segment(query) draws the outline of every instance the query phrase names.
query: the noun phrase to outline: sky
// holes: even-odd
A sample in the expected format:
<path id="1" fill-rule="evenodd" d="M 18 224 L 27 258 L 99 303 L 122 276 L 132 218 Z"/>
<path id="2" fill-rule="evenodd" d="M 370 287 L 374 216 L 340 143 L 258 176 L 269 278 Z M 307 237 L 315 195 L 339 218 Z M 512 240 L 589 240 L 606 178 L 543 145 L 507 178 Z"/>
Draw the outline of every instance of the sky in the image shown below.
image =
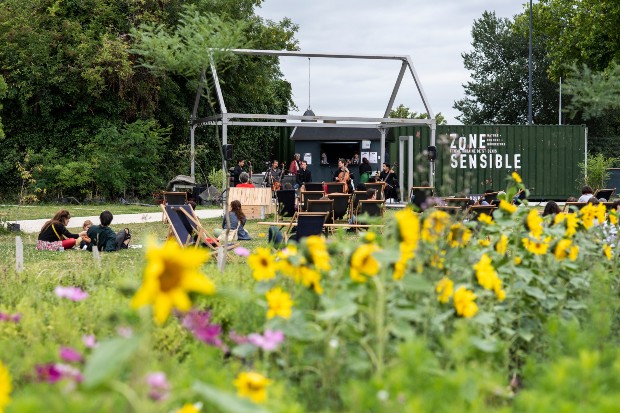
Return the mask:
<path id="1" fill-rule="evenodd" d="M 474 20 L 480 18 L 485 10 L 494 11 L 498 17 L 511 17 L 523 10 L 523 0 L 391 0 L 387 1 L 367 0 L 266 0 L 256 12 L 264 18 L 278 21 L 287 16 L 300 27 L 297 36 L 301 52 L 410 55 L 431 108 L 435 113 L 441 112 L 450 124 L 461 124 L 455 118 L 460 113 L 452 108 L 454 101 L 464 97 L 463 85 L 470 79 L 468 71 L 464 68 L 461 53 L 471 50 L 471 30 Z M 292 84 L 294 101 L 299 109 L 288 113 L 301 115 L 310 105 L 316 115 L 331 116 L 357 116 L 382 117 L 401 66 L 400 61 L 383 61 L 313 58 L 309 63 L 307 58 L 282 57 L 280 61 L 284 77 Z M 411 75 L 407 71 L 394 105 L 402 104 L 417 112 L 425 111 Z M 310 65 L 310 82 L 307 80 Z"/>

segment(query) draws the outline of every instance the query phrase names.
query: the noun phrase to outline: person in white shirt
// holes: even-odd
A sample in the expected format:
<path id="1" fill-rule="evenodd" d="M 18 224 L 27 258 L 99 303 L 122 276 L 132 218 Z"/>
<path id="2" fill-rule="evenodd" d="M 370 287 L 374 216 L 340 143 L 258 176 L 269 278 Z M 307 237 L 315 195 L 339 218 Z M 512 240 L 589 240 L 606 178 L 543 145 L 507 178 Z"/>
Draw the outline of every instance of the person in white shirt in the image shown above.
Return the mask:
<path id="1" fill-rule="evenodd" d="M 585 203 L 589 201 L 593 196 L 593 191 L 591 187 L 586 185 L 587 186 L 582 187 L 581 196 L 578 200 L 577 202 L 581 202 Z"/>

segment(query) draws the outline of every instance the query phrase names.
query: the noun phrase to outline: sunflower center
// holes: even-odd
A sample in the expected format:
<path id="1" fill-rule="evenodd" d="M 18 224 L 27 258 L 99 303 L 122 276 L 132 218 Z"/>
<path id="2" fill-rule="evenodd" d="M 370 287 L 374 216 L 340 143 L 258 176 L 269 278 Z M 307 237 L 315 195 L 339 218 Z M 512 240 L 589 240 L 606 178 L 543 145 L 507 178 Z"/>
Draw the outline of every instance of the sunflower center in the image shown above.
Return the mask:
<path id="1" fill-rule="evenodd" d="M 181 273 L 180 268 L 177 268 L 177 266 L 172 266 L 168 263 L 163 273 L 159 277 L 161 291 L 167 292 L 179 286 L 181 282 Z"/>
<path id="2" fill-rule="evenodd" d="M 268 260 L 264 257 L 262 257 L 260 261 L 261 266 L 266 267 L 270 266 L 269 265 L 269 264 Z"/>

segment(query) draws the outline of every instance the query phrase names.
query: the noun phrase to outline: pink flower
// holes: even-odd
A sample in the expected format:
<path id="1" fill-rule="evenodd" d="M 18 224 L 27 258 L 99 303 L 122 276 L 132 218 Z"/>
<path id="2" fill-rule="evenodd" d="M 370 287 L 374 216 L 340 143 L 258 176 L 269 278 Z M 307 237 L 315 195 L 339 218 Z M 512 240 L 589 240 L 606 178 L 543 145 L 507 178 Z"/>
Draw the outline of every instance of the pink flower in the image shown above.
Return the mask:
<path id="1" fill-rule="evenodd" d="M 158 401 L 165 400 L 169 395 L 170 385 L 164 372 L 155 372 L 147 375 L 146 380 L 149 387 L 149 397 L 153 400 Z"/>
<path id="2" fill-rule="evenodd" d="M 68 347 L 62 347 L 60 350 L 60 357 L 63 361 L 70 362 L 81 362 L 82 360 L 82 355 L 76 350 L 72 348 Z"/>
<path id="3" fill-rule="evenodd" d="M 133 331 L 131 327 L 125 326 L 121 326 L 117 328 L 117 334 L 122 337 L 125 338 L 131 338 L 133 335 Z"/>
<path id="4" fill-rule="evenodd" d="M 240 335 L 236 331 L 232 330 L 229 333 L 229 338 L 236 344 L 241 345 L 239 344 L 244 344 L 249 342 L 248 337 Z"/>
<path id="5" fill-rule="evenodd" d="M 97 344 L 96 339 L 94 335 L 85 335 L 82 337 L 82 341 L 84 345 L 88 348 L 96 348 L 97 346 Z"/>
<path id="6" fill-rule="evenodd" d="M 88 293 L 84 291 L 78 287 L 67 287 L 57 286 L 54 291 L 56 295 L 60 298 L 66 298 L 73 301 L 83 301 L 88 297 Z"/>
<path id="7" fill-rule="evenodd" d="M 16 314 L 12 314 L 4 313 L 0 312 L 0 321 L 10 322 L 17 323 L 21 320 L 21 315 L 17 313 Z"/>
<path id="8" fill-rule="evenodd" d="M 192 310 L 187 312 L 182 321 L 183 326 L 192 332 L 197 339 L 207 344 L 217 347 L 222 347 L 222 341 L 220 337 L 221 331 L 221 326 L 217 324 L 210 324 L 211 314 L 207 311 L 200 311 Z"/>
<path id="9" fill-rule="evenodd" d="M 50 383 L 55 383 L 65 378 L 67 378 L 76 382 L 81 382 L 83 379 L 81 372 L 77 369 L 71 366 L 60 363 L 49 363 L 42 365 L 37 365 L 36 368 L 37 379 L 40 381 L 44 381 Z"/>
<path id="10" fill-rule="evenodd" d="M 250 254 L 250 250 L 246 249 L 248 248 L 240 247 L 238 247 L 233 250 L 236 255 L 244 257 L 248 257 Z"/>
<path id="11" fill-rule="evenodd" d="M 275 350 L 284 339 L 284 335 L 282 331 L 277 330 L 275 331 L 269 330 L 265 330 L 264 334 L 262 335 L 255 333 L 250 334 L 248 337 L 249 342 L 254 345 L 266 351 L 271 351 Z"/>

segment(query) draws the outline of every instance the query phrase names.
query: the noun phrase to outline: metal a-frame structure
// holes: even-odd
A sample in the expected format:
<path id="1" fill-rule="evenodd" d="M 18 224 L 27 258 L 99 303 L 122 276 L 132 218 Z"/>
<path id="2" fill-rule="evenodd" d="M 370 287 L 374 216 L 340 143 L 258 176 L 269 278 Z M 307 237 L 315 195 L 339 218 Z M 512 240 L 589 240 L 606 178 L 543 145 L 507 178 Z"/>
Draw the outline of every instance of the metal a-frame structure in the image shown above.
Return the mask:
<path id="1" fill-rule="evenodd" d="M 237 126 L 276 127 L 289 127 L 294 126 L 332 128 L 375 128 L 379 130 L 381 143 L 380 162 L 385 162 L 385 141 L 387 130 L 391 128 L 402 126 L 426 125 L 431 128 L 430 144 L 434 146 L 436 141 L 436 120 L 410 56 L 406 55 L 347 54 L 327 53 L 309 53 L 298 51 L 287 51 L 240 49 L 234 49 L 229 52 L 239 55 L 276 56 L 307 58 L 350 59 L 373 60 L 397 60 L 402 62 L 401 66 L 383 116 L 379 118 L 346 116 L 307 116 L 262 114 L 228 113 L 215 65 L 212 59 L 210 65 L 211 73 L 221 113 L 213 116 L 197 118 L 197 112 L 202 94 L 203 85 L 206 75 L 204 69 L 201 75 L 190 123 L 191 165 L 191 176 L 195 177 L 195 165 L 194 136 L 196 128 L 207 126 L 221 126 L 221 145 L 227 144 L 228 127 Z M 406 71 L 410 72 L 429 119 L 388 118 L 389 114 L 392 109 Z M 413 181 L 413 158 L 408 161 L 408 182 L 410 187 Z M 434 187 L 435 163 L 431 162 L 429 170 L 429 184 Z M 409 141 L 409 157 L 412 157 L 413 137 L 407 137 Z M 403 137 L 400 137 L 400 150 L 403 150 Z M 318 121 L 336 121 L 336 123 L 324 123 Z M 304 121 L 304 124 L 286 121 Z M 351 122 L 345 124 L 340 122 Z"/>

